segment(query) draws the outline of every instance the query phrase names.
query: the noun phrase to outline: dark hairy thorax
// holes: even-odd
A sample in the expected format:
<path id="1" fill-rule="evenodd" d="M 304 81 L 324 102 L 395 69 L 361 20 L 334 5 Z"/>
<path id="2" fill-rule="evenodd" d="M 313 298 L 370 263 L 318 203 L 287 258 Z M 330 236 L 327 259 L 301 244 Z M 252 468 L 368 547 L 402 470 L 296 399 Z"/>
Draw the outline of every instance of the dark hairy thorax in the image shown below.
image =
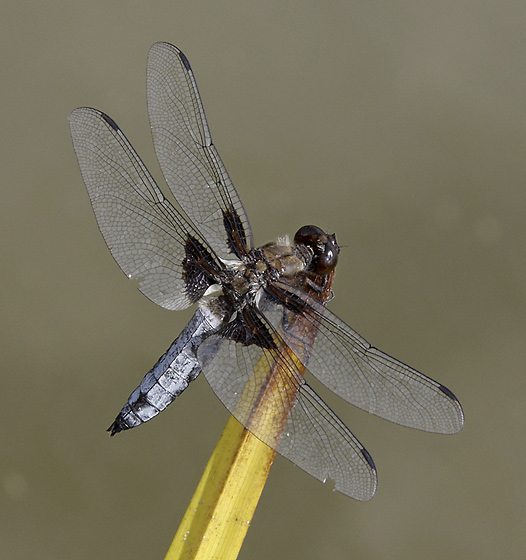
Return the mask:
<path id="1" fill-rule="evenodd" d="M 215 284 L 221 286 L 222 294 L 214 304 L 222 308 L 222 314 L 230 319 L 222 328 L 222 335 L 245 345 L 254 344 L 261 347 L 272 345 L 272 338 L 259 317 L 256 304 L 257 295 L 262 288 L 271 298 L 291 312 L 301 314 L 306 304 L 301 298 L 275 286 L 274 281 L 281 279 L 290 284 L 316 296 L 323 292 L 329 277 L 331 277 L 337 263 L 339 248 L 334 234 L 327 234 L 316 226 L 303 226 L 295 235 L 292 243 L 287 240 L 269 243 L 257 249 L 247 250 L 245 234 L 239 234 L 241 224 L 224 219 L 230 248 L 238 259 L 232 266 L 217 262 L 208 249 L 197 239 L 189 235 L 185 247 L 185 258 L 182 264 L 189 298 L 194 303 L 201 299 L 209 287 Z"/>

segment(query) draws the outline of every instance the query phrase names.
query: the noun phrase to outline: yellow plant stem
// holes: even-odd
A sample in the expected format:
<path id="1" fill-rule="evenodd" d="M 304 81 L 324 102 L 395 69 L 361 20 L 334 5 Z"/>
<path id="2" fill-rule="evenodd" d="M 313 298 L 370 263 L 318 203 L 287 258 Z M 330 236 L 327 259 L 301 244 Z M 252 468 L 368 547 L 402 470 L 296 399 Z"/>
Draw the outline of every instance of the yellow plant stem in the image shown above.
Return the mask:
<path id="1" fill-rule="evenodd" d="M 241 547 L 275 456 L 275 451 L 257 438 L 231 416 L 212 455 L 166 556 L 164 560 L 235 560 Z M 276 344 L 282 349 L 263 354 L 254 371 L 254 383 L 262 387 L 262 392 L 256 396 L 257 402 L 247 396 L 240 399 L 238 412 L 250 427 L 257 426 L 258 433 L 266 438 L 274 447 L 278 446 L 300 383 L 291 373 L 304 374 L 305 367 L 287 344 L 279 344 L 281 339 L 276 339 Z M 287 332 L 302 340 L 301 346 L 308 353 L 314 344 L 318 328 L 300 314 L 295 319 Z M 319 301 L 326 302 L 330 297 L 334 271 L 323 284 L 323 291 L 304 289 Z"/>
<path id="2" fill-rule="evenodd" d="M 180 560 L 184 559 L 209 560 L 216 559 L 227 560 L 236 558 L 240 549 L 259 499 L 275 455 L 275 451 L 263 443 L 242 426 L 234 417 L 230 418 L 214 451 L 167 554 L 165 560 Z"/>

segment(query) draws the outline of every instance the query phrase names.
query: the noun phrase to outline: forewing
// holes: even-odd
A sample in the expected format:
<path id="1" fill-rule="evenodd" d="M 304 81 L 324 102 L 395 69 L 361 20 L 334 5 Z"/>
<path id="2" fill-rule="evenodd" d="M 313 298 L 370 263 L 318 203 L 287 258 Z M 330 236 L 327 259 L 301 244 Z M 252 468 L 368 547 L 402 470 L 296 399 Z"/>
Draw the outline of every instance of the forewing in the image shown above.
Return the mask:
<path id="1" fill-rule="evenodd" d="M 278 280 L 261 300 L 260 307 L 274 325 L 288 315 L 282 311 L 286 300 L 290 312 L 304 315 L 307 324 L 311 324 L 318 332 L 314 346 L 307 358 L 303 349 L 301 337 L 287 337 L 287 343 L 305 365 L 309 365 L 309 371 L 326 386 L 348 402 L 378 416 L 402 425 L 431 432 L 449 434 L 458 432 L 463 427 L 464 417 L 460 403 L 449 389 L 374 347 L 335 315 L 303 291 Z"/>
<path id="2" fill-rule="evenodd" d="M 250 343 L 237 342 L 222 332 L 211 336 L 201 344 L 198 355 L 204 374 L 216 394 L 233 416 L 262 441 L 311 475 L 324 483 L 328 478 L 334 480 L 337 491 L 359 500 L 369 500 L 374 494 L 377 483 L 376 471 L 371 457 L 351 432 L 314 391 L 306 384 L 298 367 L 298 360 L 286 347 L 283 340 L 276 331 L 265 319 L 263 315 L 259 315 L 261 325 L 256 333 L 252 332 Z"/>
<path id="3" fill-rule="evenodd" d="M 193 72 L 185 55 L 174 46 L 167 43 L 156 43 L 150 48 L 147 70 L 147 87 L 148 109 L 155 151 L 166 182 L 180 205 L 201 231 L 217 254 L 224 259 L 240 258 L 252 244 L 252 235 L 248 219 L 239 197 L 213 143 Z"/>
<path id="4" fill-rule="evenodd" d="M 183 267 L 189 248 L 194 248 L 199 240 L 201 248 L 207 246 L 200 235 L 164 196 L 127 139 L 111 118 L 99 111 L 89 108 L 79 108 L 72 112 L 69 119 L 72 138 L 80 168 L 100 230 L 113 256 L 125 274 L 130 278 L 140 279 L 140 291 L 154 302 L 167 309 L 182 309 L 192 304 L 206 287 L 191 288 L 187 282 L 188 270 Z M 192 280 L 197 280 L 194 273 Z"/>

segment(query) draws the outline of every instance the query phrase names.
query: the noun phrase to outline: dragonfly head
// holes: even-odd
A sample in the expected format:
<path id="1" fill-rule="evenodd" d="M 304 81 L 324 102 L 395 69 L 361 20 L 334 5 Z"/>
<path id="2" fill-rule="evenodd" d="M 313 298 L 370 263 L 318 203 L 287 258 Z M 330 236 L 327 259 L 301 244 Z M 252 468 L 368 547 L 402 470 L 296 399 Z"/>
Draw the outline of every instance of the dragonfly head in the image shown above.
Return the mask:
<path id="1" fill-rule="evenodd" d="M 336 238 L 336 234 L 326 234 L 321 228 L 312 225 L 308 225 L 300 228 L 295 234 L 294 241 L 297 245 L 303 245 L 310 249 L 313 254 L 313 258 L 308 268 L 316 274 L 322 275 L 326 275 L 333 271 L 337 263 L 340 250 Z"/>

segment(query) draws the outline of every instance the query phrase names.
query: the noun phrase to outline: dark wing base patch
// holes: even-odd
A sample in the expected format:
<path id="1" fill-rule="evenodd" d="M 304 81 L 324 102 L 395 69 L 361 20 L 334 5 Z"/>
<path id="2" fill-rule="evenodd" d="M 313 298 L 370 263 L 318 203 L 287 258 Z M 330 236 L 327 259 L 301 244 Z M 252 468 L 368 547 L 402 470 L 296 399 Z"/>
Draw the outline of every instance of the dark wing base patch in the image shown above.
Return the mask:
<path id="1" fill-rule="evenodd" d="M 255 345 L 265 350 L 276 349 L 276 344 L 270 332 L 265 324 L 260 320 L 256 311 L 247 305 L 244 309 L 236 314 L 235 318 L 230 321 L 220 332 L 223 337 L 236 342 L 240 343 L 245 346 Z"/>
<path id="2" fill-rule="evenodd" d="M 185 257 L 182 264 L 186 293 L 191 303 L 196 303 L 204 294 L 211 285 L 217 282 L 217 277 L 220 271 L 217 263 L 207 248 L 201 242 L 189 234 L 184 247 L 185 251 Z"/>
<path id="3" fill-rule="evenodd" d="M 227 211 L 223 211 L 223 223 L 227 236 L 227 245 L 229 250 L 239 258 L 247 254 L 247 244 L 246 233 L 241 219 L 238 213 L 231 208 Z"/>

